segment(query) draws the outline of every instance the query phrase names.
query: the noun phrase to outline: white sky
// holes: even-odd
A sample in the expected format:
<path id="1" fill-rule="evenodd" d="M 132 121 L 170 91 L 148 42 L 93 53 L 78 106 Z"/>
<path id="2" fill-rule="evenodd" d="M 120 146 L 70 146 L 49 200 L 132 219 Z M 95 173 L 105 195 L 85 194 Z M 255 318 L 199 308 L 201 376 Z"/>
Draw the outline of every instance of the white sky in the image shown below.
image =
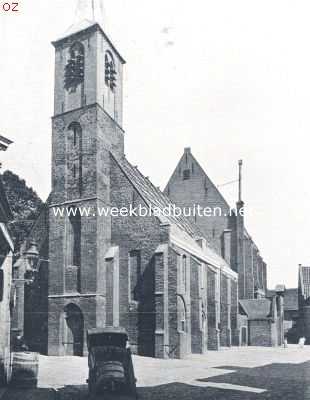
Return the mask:
<path id="1" fill-rule="evenodd" d="M 309 21 L 310 5 L 309 1 L 267 0 L 254 1 L 244 0 L 159 0 L 155 1 L 127 0 L 105 0 L 106 31 L 128 63 L 125 68 L 124 128 L 126 132 L 126 155 L 133 164 L 137 164 L 142 172 L 163 188 L 185 148 L 191 146 L 193 153 L 215 183 L 220 184 L 237 178 L 237 159 L 244 159 L 244 183 L 243 198 L 249 210 L 246 224 L 269 266 L 269 287 L 283 281 L 289 288 L 297 284 L 297 263 L 310 264 L 309 223 L 310 187 L 309 183 L 310 81 Z M 51 129 L 50 117 L 53 113 L 53 83 L 54 51 L 50 42 L 64 32 L 74 20 L 76 0 L 20 0 L 18 14 L 6 15 L 0 10 L 0 89 L 0 132 L 16 142 L 1 158 L 5 169 L 10 169 L 22 177 L 45 199 L 50 189 Z M 237 185 L 222 187 L 224 195 L 233 206 L 237 196 Z"/>

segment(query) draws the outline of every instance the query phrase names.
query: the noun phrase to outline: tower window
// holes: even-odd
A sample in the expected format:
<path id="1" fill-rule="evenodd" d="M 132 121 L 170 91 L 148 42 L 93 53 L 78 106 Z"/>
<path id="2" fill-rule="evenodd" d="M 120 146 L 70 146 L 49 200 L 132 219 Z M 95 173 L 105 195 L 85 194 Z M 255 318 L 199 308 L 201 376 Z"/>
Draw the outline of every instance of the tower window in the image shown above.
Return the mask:
<path id="1" fill-rule="evenodd" d="M 81 43 L 77 42 L 71 46 L 69 53 L 69 58 L 67 63 L 65 67 L 65 76 L 64 83 L 65 89 L 71 92 L 75 92 L 78 86 L 84 82 L 85 57 L 84 47 Z"/>
<path id="2" fill-rule="evenodd" d="M 77 142 L 77 126 L 74 126 L 73 128 L 73 132 L 74 140 L 73 139 L 74 143 L 74 146 L 76 146 Z"/>
<path id="3" fill-rule="evenodd" d="M 68 147 L 67 158 L 68 166 L 70 169 L 74 182 L 75 188 L 78 184 L 78 189 L 81 195 L 82 189 L 82 172 L 83 174 L 82 168 L 83 164 L 82 143 L 83 143 L 82 139 L 82 130 L 81 125 L 77 122 L 72 122 L 68 128 Z"/>
<path id="4" fill-rule="evenodd" d="M 190 179 L 190 169 L 187 169 L 183 171 L 183 180 L 187 180 Z"/>
<path id="5" fill-rule="evenodd" d="M 108 50 L 105 55 L 105 83 L 113 92 L 116 87 L 116 77 L 117 73 L 116 72 L 114 59 L 112 53 Z"/>
<path id="6" fill-rule="evenodd" d="M 80 267 L 81 259 L 81 217 L 78 209 L 73 208 L 69 209 L 71 210 L 72 214 L 76 214 L 70 216 L 70 246 L 71 252 L 70 250 L 71 257 L 70 264 L 74 266 Z"/>

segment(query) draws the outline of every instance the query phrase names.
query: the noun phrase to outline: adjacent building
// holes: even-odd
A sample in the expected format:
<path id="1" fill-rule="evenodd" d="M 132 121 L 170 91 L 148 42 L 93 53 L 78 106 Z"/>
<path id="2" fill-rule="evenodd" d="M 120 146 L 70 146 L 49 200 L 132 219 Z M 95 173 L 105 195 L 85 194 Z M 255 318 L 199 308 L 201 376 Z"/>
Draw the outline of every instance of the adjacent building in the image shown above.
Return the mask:
<path id="1" fill-rule="evenodd" d="M 301 334 L 299 331 L 299 315 L 298 292 L 298 288 L 286 288 L 284 294 L 283 303 L 284 301 L 284 335 L 287 339 L 288 343 L 298 343 Z M 270 290 L 272 291 L 268 291 L 268 297 L 272 297 L 276 294 L 275 290 Z"/>
<path id="2" fill-rule="evenodd" d="M 299 312 L 298 327 L 299 337 L 305 336 L 306 340 L 306 344 L 310 344 L 310 266 L 299 265 L 299 269 L 298 292 L 298 296 Z"/>

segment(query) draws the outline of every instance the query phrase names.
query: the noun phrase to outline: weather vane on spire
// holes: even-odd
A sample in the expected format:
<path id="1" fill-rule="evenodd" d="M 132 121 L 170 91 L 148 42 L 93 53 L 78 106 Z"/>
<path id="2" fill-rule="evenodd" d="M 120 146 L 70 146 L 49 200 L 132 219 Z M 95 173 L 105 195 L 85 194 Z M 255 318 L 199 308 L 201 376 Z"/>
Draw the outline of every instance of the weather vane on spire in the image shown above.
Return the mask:
<path id="1" fill-rule="evenodd" d="M 76 22 L 80 22 L 82 20 L 86 19 L 91 21 L 95 21 L 102 25 L 103 25 L 104 15 L 104 11 L 103 0 L 78 0 L 77 3 L 76 14 L 75 18 Z"/>

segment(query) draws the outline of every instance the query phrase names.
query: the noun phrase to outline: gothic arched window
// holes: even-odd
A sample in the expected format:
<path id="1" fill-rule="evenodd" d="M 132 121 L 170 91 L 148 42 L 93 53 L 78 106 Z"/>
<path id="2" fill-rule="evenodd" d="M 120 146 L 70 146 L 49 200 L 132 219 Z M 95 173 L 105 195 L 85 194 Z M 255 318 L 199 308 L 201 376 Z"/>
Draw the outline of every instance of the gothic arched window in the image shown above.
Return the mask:
<path id="1" fill-rule="evenodd" d="M 105 55 L 105 82 L 108 87 L 109 87 L 113 92 L 116 86 L 116 77 L 117 73 L 116 72 L 114 59 L 112 53 L 108 50 Z"/>
<path id="2" fill-rule="evenodd" d="M 81 125 L 77 122 L 72 122 L 68 128 L 68 167 L 71 172 L 72 177 L 78 188 L 80 193 L 82 190 L 82 167 L 83 163 L 82 146 L 82 130 Z"/>
<path id="3" fill-rule="evenodd" d="M 81 146 L 82 136 L 82 130 L 81 125 L 77 122 L 73 122 L 69 125 L 68 130 L 72 132 L 73 135 L 72 140 L 72 147 L 77 150 L 80 150 Z"/>
<path id="4" fill-rule="evenodd" d="M 69 241 L 68 245 L 69 249 L 69 254 L 68 252 L 69 258 L 68 263 L 70 266 L 81 267 L 81 217 L 79 209 L 74 207 L 70 207 L 67 212 L 71 214 L 69 217 L 69 224 L 68 237 Z"/>
<path id="5" fill-rule="evenodd" d="M 70 48 L 69 53 L 69 58 L 65 67 L 65 82 L 64 82 L 66 90 L 71 92 L 75 92 L 79 84 L 81 84 L 84 82 L 85 56 L 84 46 L 79 42 L 75 42 Z"/>

